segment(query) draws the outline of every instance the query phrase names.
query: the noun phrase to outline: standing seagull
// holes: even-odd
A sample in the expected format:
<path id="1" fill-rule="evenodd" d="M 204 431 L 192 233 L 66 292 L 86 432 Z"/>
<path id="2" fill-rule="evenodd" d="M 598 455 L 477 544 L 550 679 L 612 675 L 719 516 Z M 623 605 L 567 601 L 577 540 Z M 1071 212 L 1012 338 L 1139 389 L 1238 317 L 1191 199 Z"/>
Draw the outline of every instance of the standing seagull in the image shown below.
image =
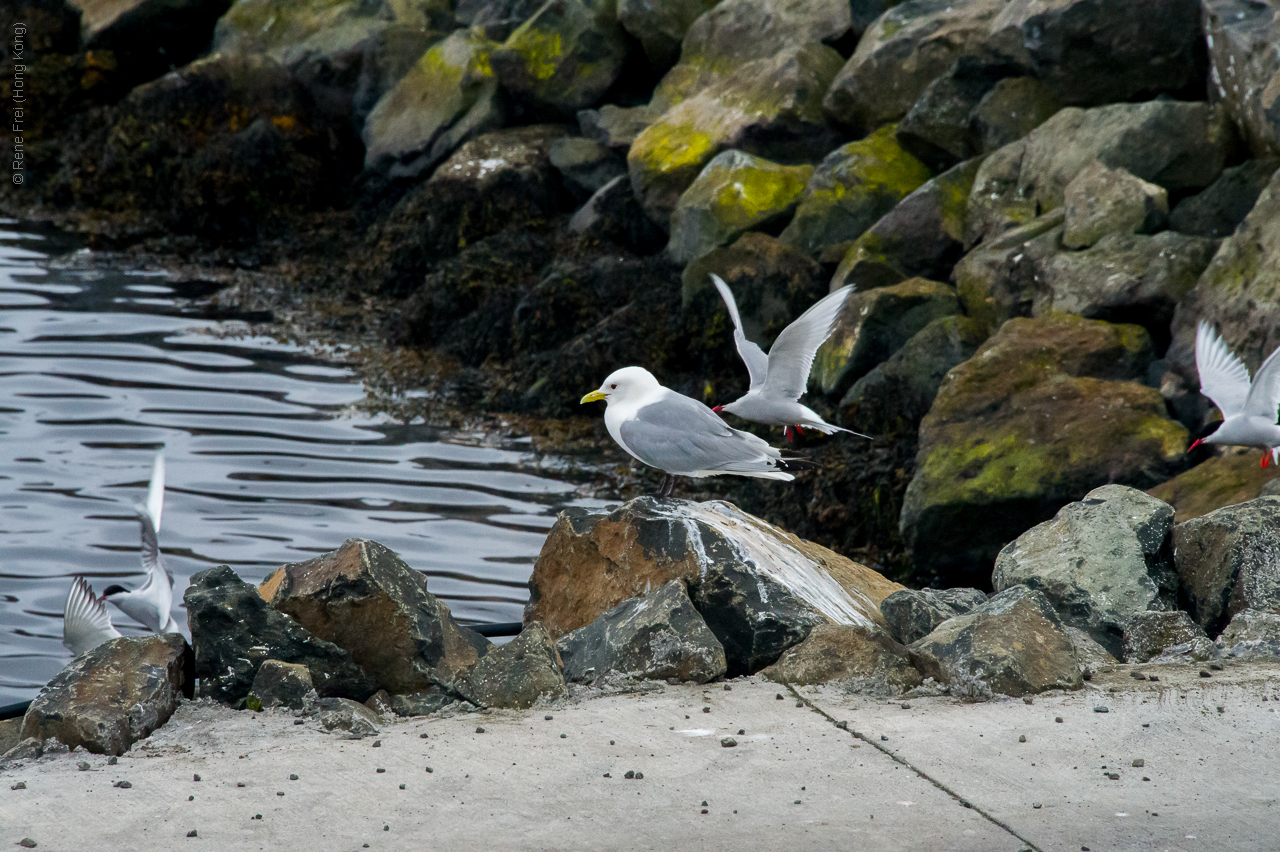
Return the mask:
<path id="1" fill-rule="evenodd" d="M 1188 452 L 1203 443 L 1257 447 L 1263 450 L 1261 465 L 1264 469 L 1273 460 L 1280 464 L 1280 428 L 1277 424 L 1277 410 L 1280 405 L 1280 347 L 1263 361 L 1251 383 L 1247 368 L 1241 360 L 1231 352 L 1209 323 L 1202 320 L 1198 325 L 1196 343 L 1196 362 L 1203 394 L 1211 399 L 1221 412 L 1223 419 L 1212 433 L 1193 442 Z"/>
<path id="2" fill-rule="evenodd" d="M 825 422 L 819 415 L 797 401 L 807 388 L 809 375 L 817 350 L 833 333 L 838 315 L 854 288 L 848 285 L 828 295 L 813 305 L 779 334 L 767 356 L 759 346 L 746 338 L 736 302 L 726 283 L 717 274 L 710 275 L 723 299 L 733 322 L 736 347 L 749 372 L 750 382 L 748 393 L 733 402 L 713 408 L 716 413 L 724 411 L 751 421 L 783 427 L 787 440 L 793 440 L 792 429 L 799 433 L 804 426 L 828 435 L 838 431 L 869 437 Z"/>
<path id="3" fill-rule="evenodd" d="M 795 479 L 787 470 L 802 467 L 804 463 L 782 457 L 781 452 L 757 436 L 731 428 L 702 403 L 664 387 L 645 369 L 633 366 L 620 369 L 611 374 L 599 389 L 584 396 L 580 403 L 606 400 L 605 424 L 610 435 L 628 453 L 647 465 L 663 470 L 667 475 L 658 496 L 670 497 L 676 475 L 700 478 L 724 474 L 782 480 Z"/>
<path id="4" fill-rule="evenodd" d="M 119 585 L 111 585 L 104 590 L 103 599 L 113 604 L 135 620 L 155 632 L 178 632 L 178 627 L 171 615 L 173 588 L 173 577 L 163 565 L 158 541 L 164 494 L 165 468 L 162 450 L 155 458 L 146 506 L 136 506 L 141 526 L 141 559 L 147 577 L 137 589 L 130 591 Z"/>
<path id="5" fill-rule="evenodd" d="M 103 601 L 96 597 L 92 589 L 82 577 L 74 577 L 64 605 L 63 643 L 76 657 L 111 639 L 118 638 L 122 635 L 114 626 Z"/>

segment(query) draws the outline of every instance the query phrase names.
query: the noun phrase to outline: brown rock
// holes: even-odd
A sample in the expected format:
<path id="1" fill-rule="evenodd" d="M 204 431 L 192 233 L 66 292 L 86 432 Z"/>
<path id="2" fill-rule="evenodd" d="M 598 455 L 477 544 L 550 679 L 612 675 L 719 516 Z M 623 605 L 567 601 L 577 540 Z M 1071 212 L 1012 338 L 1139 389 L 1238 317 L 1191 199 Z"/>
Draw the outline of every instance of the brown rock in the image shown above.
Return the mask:
<path id="1" fill-rule="evenodd" d="M 809 685 L 838 681 L 852 690 L 882 694 L 899 694 L 920 685 L 922 677 L 912 665 L 906 648 L 892 639 L 886 631 L 855 626 L 828 624 L 815 627 L 804 641 L 786 650 L 778 661 L 761 672 L 770 679 L 782 683 Z"/>

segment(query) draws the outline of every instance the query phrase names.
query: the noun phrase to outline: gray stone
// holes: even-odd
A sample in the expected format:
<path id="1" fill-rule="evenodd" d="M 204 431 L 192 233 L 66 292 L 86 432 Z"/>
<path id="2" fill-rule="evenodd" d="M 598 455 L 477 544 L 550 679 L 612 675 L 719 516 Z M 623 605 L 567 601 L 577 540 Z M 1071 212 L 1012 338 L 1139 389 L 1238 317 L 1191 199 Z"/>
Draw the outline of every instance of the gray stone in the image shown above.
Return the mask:
<path id="1" fill-rule="evenodd" d="M 358 739 L 378 734 L 382 723 L 378 715 L 361 703 L 345 698 L 322 698 L 318 705 L 318 717 L 321 724 L 327 731 L 346 732 L 349 738 Z"/>
<path id="2" fill-rule="evenodd" d="M 948 619 L 965 614 L 987 601 L 988 596 L 980 590 L 970 588 L 905 590 L 892 593 L 881 602 L 880 608 L 891 633 L 901 643 L 908 645 L 926 636 Z"/>
<path id="3" fill-rule="evenodd" d="M 946 169 L 960 161 L 970 159 L 981 153 L 981 138 L 972 119 L 974 111 L 999 80 L 1019 74 L 1019 68 L 1008 63 L 986 61 L 980 57 L 962 56 L 947 72 L 932 81 L 899 124 L 897 130 L 897 139 L 903 147 L 935 171 Z"/>
<path id="4" fill-rule="evenodd" d="M 1260 194 L 1280 166 L 1280 160 L 1272 159 L 1251 160 L 1241 165 L 1225 169 L 1220 177 L 1202 192 L 1184 199 L 1176 205 L 1169 217 L 1169 228 L 1185 234 L 1213 238 L 1229 237 L 1253 208 Z"/>
<path id="5" fill-rule="evenodd" d="M 544 4 L 546 0 L 457 0 L 454 12 L 456 22 L 468 27 L 479 30 L 488 38 L 503 42 L 514 29 L 532 17 Z"/>
<path id="6" fill-rule="evenodd" d="M 715 6 L 718 0 L 666 0 L 654 3 L 649 0 L 617 0 L 617 17 L 622 26 L 641 43 L 650 63 L 661 68 L 673 65 L 680 56 L 682 42 L 691 25 L 703 14 Z"/>
<path id="7" fill-rule="evenodd" d="M 906 648 L 894 640 L 885 630 L 843 625 L 817 625 L 802 642 L 784 651 L 779 660 L 761 672 L 764 676 L 777 682 L 798 685 L 837 683 L 847 691 L 884 695 L 899 695 L 921 685 L 922 677 L 912 664 Z"/>
<path id="8" fill-rule="evenodd" d="M 1219 638 L 1219 643 L 1232 659 L 1247 660 L 1280 658 L 1280 612 L 1255 610 L 1250 608 L 1237 612 Z"/>
<path id="9" fill-rule="evenodd" d="M 1124 628 L 1122 652 L 1124 660 L 1129 663 L 1144 663 L 1161 656 L 1171 649 L 1202 639 L 1208 641 L 1204 631 L 1184 610 L 1169 611 L 1152 611 L 1135 613 Z"/>
<path id="10" fill-rule="evenodd" d="M 321 696 L 349 696 L 362 700 L 377 688 L 373 680 L 351 657 L 349 653 L 333 643 L 319 639 L 291 618 L 269 607 L 255 587 L 241 580 L 228 566 L 218 566 L 193 576 L 184 596 L 195 659 L 195 676 L 201 680 L 201 694 L 228 704 L 236 704 L 248 695 L 260 667 L 268 660 L 305 664 L 317 691 Z"/>
<path id="11" fill-rule="evenodd" d="M 0 721 L 0 755 L 3 755 L 15 746 L 22 740 L 21 731 L 23 721 L 21 717 Z"/>
<path id="12" fill-rule="evenodd" d="M 392 711 L 397 715 L 407 717 L 430 715 L 438 712 L 444 708 L 458 702 L 457 697 L 437 687 L 430 690 L 402 695 L 392 695 L 389 700 Z"/>
<path id="13" fill-rule="evenodd" d="M 566 694 L 563 666 L 555 642 L 542 625 L 535 622 L 527 625 L 516 638 L 486 655 L 470 672 L 465 680 L 457 688 L 469 701 L 482 707 L 529 708 L 540 699 L 556 699 Z"/>
<path id="14" fill-rule="evenodd" d="M 970 116 L 970 125 L 981 153 L 990 153 L 1025 136 L 1061 109 L 1061 103 L 1047 87 L 1034 77 L 1020 76 L 1001 79 L 982 97 Z"/>
<path id="15" fill-rule="evenodd" d="M 622 175 L 607 183 L 593 194 L 572 217 L 568 226 L 571 232 L 587 240 L 613 242 L 628 248 L 639 254 L 648 254 L 665 244 L 668 236 L 647 217 L 637 201 L 628 176 Z"/>
<path id="16" fill-rule="evenodd" d="M 1054 518 L 1033 528 L 1002 549 L 996 560 L 991 584 L 998 591 L 1020 584 L 1043 592 L 1065 623 L 1083 629 L 1115 656 L 1122 654 L 1124 630 L 1137 612 L 1171 609 L 1177 592 L 1167 540 L 1175 512 L 1171 506 L 1140 491 L 1120 485 L 1107 485 L 1090 491 L 1082 500 L 1063 507 Z"/>
<path id="17" fill-rule="evenodd" d="M 119 755 L 167 721 L 184 695 L 190 697 L 194 683 L 192 665 L 185 639 L 176 633 L 139 637 L 122 637 L 111 640 L 74 659 L 42 689 L 23 717 L 22 738 L 55 739 L 69 748 L 80 746 L 93 753 Z"/>
<path id="18" fill-rule="evenodd" d="M 287 663 L 276 660 L 267 660 L 259 667 L 245 705 L 254 710 L 259 710 L 271 707 L 284 706 L 293 709 L 301 709 L 306 703 L 307 696 L 315 691 L 310 672 L 306 666 L 298 663 Z"/>
<path id="19" fill-rule="evenodd" d="M 627 174 L 625 160 L 608 148 L 595 141 L 579 137 L 562 137 L 553 142 L 549 150 L 551 164 L 558 170 L 567 189 L 579 199 L 586 199 L 616 178 Z"/>
<path id="20" fill-rule="evenodd" d="M 1096 161 L 1087 166 L 1068 183 L 1064 191 L 1065 225 L 1063 244 L 1069 249 L 1088 248 L 1108 234 L 1152 233 L 1163 227 L 1169 210 L 1167 193 L 1163 188 L 1142 180 L 1124 169 L 1111 169 Z"/>
<path id="21" fill-rule="evenodd" d="M 980 242 L 985 246 L 1003 237 L 1005 233 L 1033 225 L 1036 219 L 1045 220 L 1029 187 L 1022 184 L 1022 166 L 1029 139 L 1023 138 L 1010 143 L 986 156 L 974 180 L 967 206 L 965 244 L 970 247 Z M 1047 215 L 1061 215 L 1062 211 L 1053 209 Z"/>
<path id="22" fill-rule="evenodd" d="M 1275 31 L 1280 22 L 1280 14 L 1273 4 L 1251 2 L 1247 0 L 1202 0 L 1203 26 L 1209 51 L 1209 86 L 1241 131 L 1249 146 L 1256 156 L 1272 156 L 1280 154 L 1280 57 L 1275 48 Z"/>
<path id="23" fill-rule="evenodd" d="M 597 109 L 580 110 L 577 117 L 582 135 L 614 150 L 625 153 L 640 133 L 660 118 L 663 112 L 648 105 L 629 107 L 606 104 Z"/>
<path id="24" fill-rule="evenodd" d="M 592 623 L 562 636 L 558 643 L 567 681 L 582 681 L 613 673 L 634 679 L 677 680 L 704 683 L 723 675 L 726 669 L 724 649 L 691 602 L 682 581 L 674 580 L 650 594 L 625 601 L 604 613 Z"/>
<path id="25" fill-rule="evenodd" d="M 1176 564 L 1181 586 L 1181 597 L 1188 602 L 1190 615 L 1211 636 L 1219 634 L 1236 614 L 1246 609 L 1280 612 L 1280 497 L 1263 497 L 1223 508 L 1173 527 L 1173 542 Z"/>
<path id="26" fill-rule="evenodd" d="M 1085 631 L 1070 625 L 1063 626 L 1072 644 L 1077 661 L 1085 671 L 1093 672 L 1105 667 L 1115 665 L 1120 661 Z"/>
<path id="27" fill-rule="evenodd" d="M 953 269 L 957 293 L 967 315 L 979 323 L 987 334 L 992 334 L 1008 320 L 1017 317 L 1029 317 L 1038 287 L 1038 262 L 1060 252 L 1065 211 L 1058 209 L 987 240 L 964 256 Z M 975 211 L 972 202 L 969 207 L 970 215 Z"/>
<path id="28" fill-rule="evenodd" d="M 37 759 L 45 755 L 44 742 L 37 737 L 28 737 L 20 740 L 9 748 L 0 758 L 0 766 L 6 767 L 16 761 L 20 761 Z M 25 789 L 25 782 L 17 782 L 23 786 L 16 789 Z M 15 721 L 22 723 L 21 719 Z"/>

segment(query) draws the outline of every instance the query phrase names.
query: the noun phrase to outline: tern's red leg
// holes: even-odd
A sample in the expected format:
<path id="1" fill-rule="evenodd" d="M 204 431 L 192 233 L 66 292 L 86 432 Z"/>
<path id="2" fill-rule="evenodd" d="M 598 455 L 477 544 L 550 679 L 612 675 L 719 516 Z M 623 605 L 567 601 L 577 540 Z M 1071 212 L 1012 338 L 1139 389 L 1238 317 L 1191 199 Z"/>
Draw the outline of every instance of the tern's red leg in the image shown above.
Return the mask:
<path id="1" fill-rule="evenodd" d="M 1265 450 L 1261 458 L 1261 467 L 1265 469 L 1268 467 L 1270 459 L 1270 449 Z"/>
<path id="2" fill-rule="evenodd" d="M 784 434 L 789 442 L 793 441 L 792 433 L 790 425 L 789 426 L 784 427 Z"/>

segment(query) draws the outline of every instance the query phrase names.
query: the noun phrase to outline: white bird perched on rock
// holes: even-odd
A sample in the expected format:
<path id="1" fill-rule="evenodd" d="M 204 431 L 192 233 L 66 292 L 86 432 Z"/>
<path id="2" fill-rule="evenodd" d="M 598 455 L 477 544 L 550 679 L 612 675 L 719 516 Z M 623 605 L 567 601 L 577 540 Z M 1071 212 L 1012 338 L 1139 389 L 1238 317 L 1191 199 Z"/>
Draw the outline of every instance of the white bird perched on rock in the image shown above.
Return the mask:
<path id="1" fill-rule="evenodd" d="M 92 589 L 82 577 L 74 577 L 64 605 L 63 644 L 77 657 L 105 642 L 122 635 L 114 626 L 103 601 L 96 597 Z"/>
<path id="2" fill-rule="evenodd" d="M 137 589 L 129 590 L 119 585 L 108 586 L 103 593 L 103 600 L 112 603 L 132 618 L 155 632 L 178 632 L 178 627 L 171 615 L 173 588 L 173 578 L 163 564 L 158 542 L 164 494 L 165 467 L 162 450 L 155 458 L 146 505 L 136 506 L 141 526 L 141 560 L 146 573 L 145 581 Z"/>
<path id="3" fill-rule="evenodd" d="M 797 401 L 807 388 L 810 371 L 817 351 L 833 332 L 840 312 L 854 288 L 850 285 L 831 293 L 813 305 L 779 334 L 767 356 L 759 346 L 746 338 L 734 296 L 725 282 L 718 275 L 710 274 L 713 282 L 725 302 L 734 326 L 734 338 L 737 349 L 748 370 L 750 380 L 749 391 L 737 400 L 714 408 L 715 412 L 725 411 L 747 420 L 784 427 L 784 434 L 791 441 L 793 427 L 798 434 L 804 426 L 824 434 L 843 432 L 869 437 L 825 422 L 819 415 Z"/>
<path id="4" fill-rule="evenodd" d="M 698 401 L 663 387 L 648 370 L 633 366 L 617 370 L 606 379 L 599 389 L 584 396 L 580 403 L 604 400 L 607 406 L 604 419 L 610 435 L 629 454 L 646 464 L 667 473 L 659 496 L 670 496 L 676 475 L 700 478 L 724 474 L 781 480 L 795 479 L 789 470 L 806 466 L 802 460 L 783 458 L 781 452 L 758 437 L 729 427 L 709 408 Z"/>
<path id="5" fill-rule="evenodd" d="M 1195 352 L 1202 393 L 1211 399 L 1221 412 L 1223 419 L 1211 433 L 1194 441 L 1188 449 L 1193 450 L 1202 443 L 1257 447 L 1263 450 L 1261 466 L 1265 468 L 1271 460 L 1280 463 L 1280 428 L 1277 424 L 1277 413 L 1280 403 L 1280 348 L 1272 352 L 1263 362 L 1251 382 L 1246 366 L 1226 345 L 1210 324 L 1202 320 L 1198 325 Z"/>

